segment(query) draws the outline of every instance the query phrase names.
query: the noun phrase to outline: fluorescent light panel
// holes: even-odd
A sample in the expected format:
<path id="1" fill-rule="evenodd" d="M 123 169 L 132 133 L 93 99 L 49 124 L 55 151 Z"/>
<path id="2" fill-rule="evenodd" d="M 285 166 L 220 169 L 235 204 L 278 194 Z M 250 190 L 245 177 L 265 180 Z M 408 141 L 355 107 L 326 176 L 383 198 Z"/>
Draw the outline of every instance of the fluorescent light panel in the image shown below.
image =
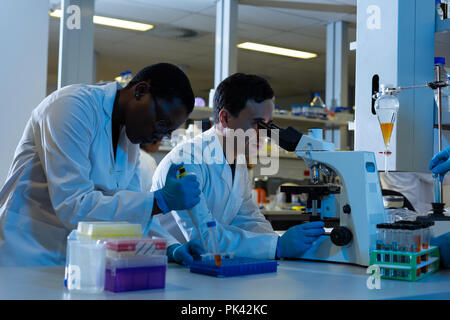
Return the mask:
<path id="1" fill-rule="evenodd" d="M 274 54 L 304 59 L 309 59 L 317 57 L 317 54 L 313 53 L 296 50 L 289 49 L 273 46 L 261 44 L 250 42 L 245 42 L 237 45 L 239 48 L 256 51 Z"/>
<path id="2" fill-rule="evenodd" d="M 155 27 L 149 24 L 145 24 L 132 21 L 106 17 L 94 15 L 93 22 L 96 24 L 114 27 L 127 29 L 139 31 L 147 31 Z M 54 17 L 61 18 L 62 14 L 61 9 L 57 9 L 50 12 L 50 16 Z"/>

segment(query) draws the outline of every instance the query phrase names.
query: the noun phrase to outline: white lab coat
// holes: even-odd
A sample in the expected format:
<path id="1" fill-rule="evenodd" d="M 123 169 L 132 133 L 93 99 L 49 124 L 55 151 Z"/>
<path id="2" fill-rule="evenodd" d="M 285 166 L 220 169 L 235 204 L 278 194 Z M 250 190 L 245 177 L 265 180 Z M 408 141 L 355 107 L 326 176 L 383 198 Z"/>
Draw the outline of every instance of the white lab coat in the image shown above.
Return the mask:
<path id="1" fill-rule="evenodd" d="M 425 215 L 431 208 L 431 204 L 434 200 L 433 189 L 433 179 L 431 173 L 413 172 L 390 172 L 386 175 L 383 171 L 379 173 L 381 185 L 383 189 L 393 190 L 401 193 L 409 200 L 417 213 Z M 444 186 L 450 184 L 450 179 L 446 176 L 443 182 Z"/>
<path id="2" fill-rule="evenodd" d="M 139 167 L 141 182 L 142 190 L 146 191 L 150 191 L 152 184 L 152 179 L 153 175 L 156 170 L 157 166 L 157 164 L 154 158 L 147 152 L 141 149 L 140 150 L 140 158 Z"/>
<path id="3" fill-rule="evenodd" d="M 171 164 L 179 162 L 182 151 L 181 159 L 185 165 L 186 172 L 195 173 L 200 184 L 201 200 L 195 210 L 200 213 L 198 217 L 202 223 L 198 226 L 208 246 L 209 238 L 206 223 L 214 219 L 217 223 L 217 229 L 220 251 L 229 253 L 233 252 L 236 256 L 266 259 L 274 259 L 278 237 L 271 225 L 260 212 L 252 198 L 251 191 L 248 182 L 248 174 L 246 164 L 236 165 L 235 175 L 233 180 L 231 169 L 224 156 L 222 147 L 214 127 L 197 136 L 193 139 L 177 146 L 160 162 L 153 178 L 152 190 L 160 189 L 164 184 L 167 172 Z M 199 238 L 198 233 L 194 227 L 187 211 L 183 210 L 175 212 L 183 221 L 190 239 Z M 150 229 L 150 233 L 155 232 L 155 235 L 163 236 L 161 229 L 154 219 Z M 246 157 L 241 157 L 242 161 Z"/>
<path id="4" fill-rule="evenodd" d="M 125 221 L 142 224 L 143 230 L 149 226 L 153 203 L 153 193 L 141 191 L 138 169 L 139 153 L 139 145 L 132 144 L 128 139 L 124 129 L 120 134 L 115 161 L 112 145 L 111 116 L 118 83 L 109 83 L 101 86 L 87 85 L 73 85 L 65 87 L 51 94 L 33 110 L 22 137 L 15 152 L 14 159 L 5 184 L 0 191 L 0 265 L 6 266 L 23 265 L 40 265 L 63 264 L 65 259 L 66 239 L 70 231 L 77 227 L 77 222 L 92 220 Z"/>

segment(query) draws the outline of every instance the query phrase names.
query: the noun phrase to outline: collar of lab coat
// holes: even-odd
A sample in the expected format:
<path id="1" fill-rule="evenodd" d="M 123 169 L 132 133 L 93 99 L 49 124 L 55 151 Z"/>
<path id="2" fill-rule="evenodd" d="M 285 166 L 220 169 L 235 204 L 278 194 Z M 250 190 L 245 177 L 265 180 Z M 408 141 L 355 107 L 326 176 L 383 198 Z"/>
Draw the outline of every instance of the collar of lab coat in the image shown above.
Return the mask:
<path id="1" fill-rule="evenodd" d="M 103 100 L 103 109 L 106 115 L 109 119 L 111 119 L 113 110 L 114 102 L 116 95 L 117 91 L 119 87 L 117 82 L 112 82 L 104 85 L 104 92 L 105 92 Z"/>
<path id="2" fill-rule="evenodd" d="M 207 150 L 210 156 L 212 149 L 221 150 L 221 155 L 222 159 L 220 169 L 220 175 L 227 185 L 230 190 L 232 190 L 234 186 L 238 185 L 242 176 L 242 170 L 246 170 L 246 159 L 244 155 L 238 155 L 236 161 L 234 162 L 240 165 L 236 165 L 234 179 L 229 179 L 232 177 L 231 168 L 226 159 L 224 154 L 222 145 L 220 142 L 215 126 L 204 132 L 203 139 L 207 141 L 213 141 L 207 146 L 211 150 Z M 214 139 L 212 138 L 214 135 Z"/>
<path id="3" fill-rule="evenodd" d="M 106 116 L 104 124 L 104 128 L 110 140 L 112 139 L 112 134 L 111 121 L 114 103 L 117 92 L 118 89 L 122 87 L 116 82 L 112 82 L 104 85 L 104 95 L 103 102 L 102 106 Z M 110 151 L 110 155 L 112 163 L 115 163 L 114 156 L 114 151 L 111 143 Z M 119 160 L 123 160 L 123 155 L 120 151 L 118 146 L 118 154 L 116 158 Z M 125 134 L 123 127 L 119 136 Z M 118 161 L 119 164 L 124 161 Z M 120 143 L 120 137 L 119 140 Z"/>

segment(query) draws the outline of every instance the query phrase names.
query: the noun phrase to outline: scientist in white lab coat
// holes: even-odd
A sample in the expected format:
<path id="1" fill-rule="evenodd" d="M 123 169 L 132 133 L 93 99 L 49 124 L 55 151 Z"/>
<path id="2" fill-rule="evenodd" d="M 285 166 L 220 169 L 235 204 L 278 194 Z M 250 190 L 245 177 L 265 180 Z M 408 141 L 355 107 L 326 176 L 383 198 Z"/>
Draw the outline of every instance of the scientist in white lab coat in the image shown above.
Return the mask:
<path id="1" fill-rule="evenodd" d="M 143 68 L 124 89 L 115 82 L 102 85 L 70 85 L 56 91 L 43 100 L 33 111 L 17 148 L 5 183 L 0 191 L 0 266 L 22 266 L 64 264 L 66 239 L 71 230 L 76 228 L 79 221 L 99 220 L 114 221 L 125 221 L 141 224 L 144 231 L 148 229 L 152 215 L 178 209 L 192 208 L 199 200 L 198 182 L 194 179 L 176 180 L 177 166 L 170 167 L 167 177 L 170 185 L 153 192 L 142 191 L 139 176 L 139 143 L 154 143 L 178 127 L 186 120 L 194 105 L 194 97 L 189 80 L 178 67 L 163 62 Z M 190 253 L 195 254 L 195 247 Z"/>
<path id="2" fill-rule="evenodd" d="M 161 161 L 154 175 L 152 189 L 157 190 L 165 185 L 167 172 L 173 163 L 184 162 L 186 172 L 195 174 L 200 184 L 201 195 L 199 204 L 191 211 L 194 222 L 186 210 L 177 210 L 176 213 L 182 220 L 189 239 L 204 240 L 204 245 L 208 248 L 210 241 L 206 222 L 216 220 L 219 248 L 221 252 L 233 253 L 237 256 L 265 259 L 300 257 L 324 231 L 324 224 L 320 221 L 293 226 L 280 237 L 274 231 L 270 223 L 260 212 L 252 198 L 251 189 L 248 182 L 248 174 L 246 160 L 252 145 L 258 149 L 258 139 L 245 138 L 245 148 L 238 149 L 233 131 L 239 129 L 244 131 L 251 130 L 256 133 L 258 121 L 271 122 L 274 105 L 273 100 L 274 92 L 266 80 L 255 75 L 236 73 L 220 83 L 216 90 L 214 98 L 214 109 L 215 123 L 213 127 L 189 141 L 178 145 Z M 193 258 L 179 259 L 176 254 L 180 245 L 173 238 L 169 242 L 168 259 L 183 264 L 189 264 Z M 155 222 L 150 231 L 156 235 L 164 235 L 164 230 Z M 231 140 L 235 142 L 234 147 L 230 147 Z"/>
<path id="3" fill-rule="evenodd" d="M 142 190 L 146 191 L 150 191 L 152 184 L 152 180 L 154 172 L 156 171 L 157 165 L 156 161 L 151 154 L 158 152 L 159 148 L 162 144 L 161 140 L 154 143 L 148 143 L 140 145 L 140 156 L 139 167 L 141 182 Z"/>

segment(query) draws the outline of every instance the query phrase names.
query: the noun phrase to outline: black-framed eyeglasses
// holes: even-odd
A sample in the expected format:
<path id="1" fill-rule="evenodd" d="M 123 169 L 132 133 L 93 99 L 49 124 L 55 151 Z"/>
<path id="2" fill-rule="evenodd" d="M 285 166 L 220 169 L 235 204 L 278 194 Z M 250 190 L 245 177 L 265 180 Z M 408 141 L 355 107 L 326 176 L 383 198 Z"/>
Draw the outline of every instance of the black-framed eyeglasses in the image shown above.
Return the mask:
<path id="1" fill-rule="evenodd" d="M 258 129 L 279 129 L 279 127 L 272 121 L 274 120 L 269 120 L 268 122 L 264 122 L 262 119 L 257 121 Z"/>
<path id="2" fill-rule="evenodd" d="M 155 132 L 162 137 L 166 136 L 169 137 L 173 131 L 174 130 L 170 129 L 169 130 L 171 121 L 167 115 L 162 116 L 163 113 L 164 115 L 164 108 L 163 108 L 158 104 L 157 100 L 151 91 L 151 97 L 155 106 L 156 114 L 158 118 L 158 119 L 155 123 Z"/>

